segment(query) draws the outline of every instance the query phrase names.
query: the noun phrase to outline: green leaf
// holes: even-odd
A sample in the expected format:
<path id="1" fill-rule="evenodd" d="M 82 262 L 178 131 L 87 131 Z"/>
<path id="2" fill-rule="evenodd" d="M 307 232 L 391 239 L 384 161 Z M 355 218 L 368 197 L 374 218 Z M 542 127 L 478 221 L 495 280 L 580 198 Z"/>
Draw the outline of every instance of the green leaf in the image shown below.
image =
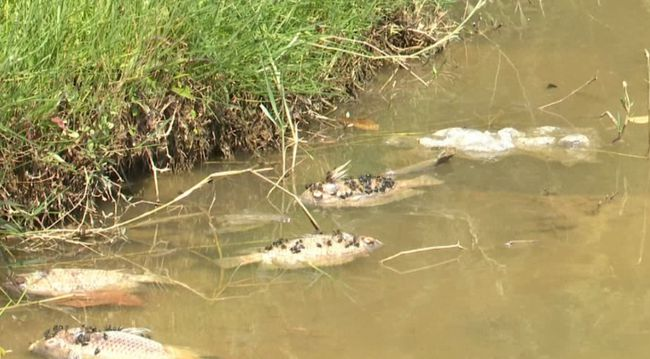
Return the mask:
<path id="1" fill-rule="evenodd" d="M 51 152 L 46 156 L 46 160 L 50 162 L 57 162 L 62 164 L 66 164 L 67 162 L 59 155 L 55 153 Z"/>
<path id="2" fill-rule="evenodd" d="M 172 92 L 184 98 L 191 100 L 195 100 L 195 98 L 192 94 L 190 88 L 186 87 L 178 87 L 174 86 L 173 88 L 172 86 Z"/>

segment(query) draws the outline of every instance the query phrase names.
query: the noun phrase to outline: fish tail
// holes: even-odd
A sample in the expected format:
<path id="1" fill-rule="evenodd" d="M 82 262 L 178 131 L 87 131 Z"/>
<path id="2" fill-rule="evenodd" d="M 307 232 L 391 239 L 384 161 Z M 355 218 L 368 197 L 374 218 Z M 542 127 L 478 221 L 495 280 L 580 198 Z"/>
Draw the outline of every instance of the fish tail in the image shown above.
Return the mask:
<path id="1" fill-rule="evenodd" d="M 130 307 L 142 306 L 144 303 L 142 299 L 136 295 L 124 290 L 117 289 L 115 290 L 106 290 L 89 292 L 77 293 L 70 297 L 54 302 L 60 306 L 64 306 L 76 308 L 83 308 L 108 305 L 123 306 L 132 306 Z"/>
<path id="2" fill-rule="evenodd" d="M 435 167 L 436 166 L 448 162 L 456 153 L 456 149 L 452 147 L 447 147 L 441 152 L 440 152 L 436 159 Z"/>
<path id="3" fill-rule="evenodd" d="M 233 268 L 241 266 L 261 262 L 263 254 L 261 253 L 252 253 L 247 255 L 232 257 L 228 257 L 220 258 L 216 260 L 216 264 L 220 267 L 226 269 Z"/>
<path id="4" fill-rule="evenodd" d="M 427 175 L 423 175 L 418 177 L 406 180 L 403 180 L 398 183 L 407 188 L 428 187 L 438 185 L 445 183 L 443 181 L 431 176 Z"/>
<path id="5" fill-rule="evenodd" d="M 145 273 L 143 274 L 138 274 L 137 277 L 136 281 L 143 284 L 174 284 L 176 283 L 172 280 L 163 276 L 158 275 L 153 273 Z"/>

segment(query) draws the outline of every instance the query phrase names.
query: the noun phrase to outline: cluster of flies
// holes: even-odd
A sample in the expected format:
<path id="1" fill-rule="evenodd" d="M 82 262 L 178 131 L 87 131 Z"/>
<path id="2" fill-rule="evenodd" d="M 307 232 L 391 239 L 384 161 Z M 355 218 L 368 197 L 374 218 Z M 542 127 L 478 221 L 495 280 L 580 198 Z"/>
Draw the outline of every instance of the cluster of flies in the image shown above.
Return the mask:
<path id="1" fill-rule="evenodd" d="M 90 344 L 91 338 L 91 334 L 103 332 L 103 338 L 106 342 L 109 339 L 107 331 L 120 331 L 122 328 L 119 327 L 107 326 L 103 331 L 93 326 L 89 326 L 81 325 L 80 330 L 75 333 L 73 341 L 75 345 L 86 346 Z M 69 326 L 55 325 L 51 328 L 49 328 L 44 332 L 43 337 L 45 340 L 56 337 L 62 331 L 66 332 L 69 330 Z M 94 354 L 98 355 L 101 351 L 98 346 L 95 350 Z"/>
<path id="2" fill-rule="evenodd" d="M 310 191 L 315 198 L 322 198 L 323 192 L 334 195 L 341 199 L 345 199 L 357 194 L 364 194 L 369 195 L 375 193 L 383 193 L 391 189 L 395 186 L 395 181 L 392 177 L 380 175 L 363 174 L 356 178 L 348 178 L 343 181 L 343 186 L 337 185 L 337 179 L 333 172 L 328 172 L 325 183 L 317 182 L 306 185 L 305 188 Z"/>
<path id="3" fill-rule="evenodd" d="M 306 248 L 302 238 L 292 241 L 282 238 L 274 241 L 263 249 L 268 252 L 278 248 L 284 250 L 289 249 L 292 254 L 299 254 Z M 343 232 L 336 230 L 331 237 L 315 244 L 317 248 L 330 247 L 335 243 L 341 243 L 346 241 L 344 247 L 348 248 L 352 246 L 359 248 L 361 244 L 359 237 L 355 235 L 351 240 L 346 240 L 344 238 Z"/>

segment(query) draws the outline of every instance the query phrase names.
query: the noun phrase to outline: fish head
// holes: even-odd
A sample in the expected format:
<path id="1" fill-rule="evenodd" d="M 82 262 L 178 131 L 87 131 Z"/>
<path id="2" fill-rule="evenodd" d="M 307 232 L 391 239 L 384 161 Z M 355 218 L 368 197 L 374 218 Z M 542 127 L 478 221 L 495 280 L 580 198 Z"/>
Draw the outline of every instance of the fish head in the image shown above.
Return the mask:
<path id="1" fill-rule="evenodd" d="M 11 296 L 21 296 L 25 291 L 27 287 L 26 278 L 22 276 L 8 276 L 4 282 L 3 281 L 2 286 Z"/>
<path id="2" fill-rule="evenodd" d="M 58 336 L 53 337 L 40 339 L 33 343 L 29 347 L 29 351 L 34 354 L 35 354 L 44 358 L 57 359 L 69 358 L 71 353 L 72 349 L 67 340 Z"/>
<path id="3" fill-rule="evenodd" d="M 377 239 L 371 237 L 365 236 L 359 236 L 359 241 L 366 247 L 368 251 L 373 251 L 382 247 L 383 243 Z"/>

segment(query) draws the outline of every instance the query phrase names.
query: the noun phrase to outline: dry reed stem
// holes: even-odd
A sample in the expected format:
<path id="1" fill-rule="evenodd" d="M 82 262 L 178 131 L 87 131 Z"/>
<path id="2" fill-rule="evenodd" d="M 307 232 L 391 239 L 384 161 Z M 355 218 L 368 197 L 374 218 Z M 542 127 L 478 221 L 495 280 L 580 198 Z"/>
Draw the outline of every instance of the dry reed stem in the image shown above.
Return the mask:
<path id="1" fill-rule="evenodd" d="M 13 304 L 4 307 L 2 312 L 0 314 L 4 313 L 5 311 L 18 309 L 32 306 L 37 305 L 42 305 L 50 303 L 56 303 L 56 302 L 64 299 L 68 299 L 73 297 L 78 294 L 72 293 L 66 294 L 59 296 L 47 298 L 35 301 L 22 301 L 23 297 L 24 299 L 25 291 L 19 300 Z"/>
<path id="2" fill-rule="evenodd" d="M 461 245 L 459 241 L 455 244 L 451 245 L 445 245 L 433 246 L 409 250 L 401 251 L 393 255 L 384 258 L 379 261 L 380 265 L 396 273 L 401 274 L 407 274 L 417 272 L 435 267 L 458 260 L 458 258 L 456 258 L 433 264 L 408 270 L 400 270 L 384 263 L 405 255 L 414 254 L 419 253 L 440 250 L 449 249 L 461 249 L 465 250 L 466 248 Z"/>
<path id="3" fill-rule="evenodd" d="M 103 235 L 128 226 L 151 216 L 175 204 L 184 199 L 197 190 L 209 183 L 216 178 L 238 175 L 246 173 L 251 173 L 264 178 L 260 173 L 272 170 L 272 168 L 264 168 L 260 169 L 246 168 L 248 169 L 216 172 L 209 175 L 190 188 L 173 199 L 151 210 L 133 218 L 123 222 L 119 222 L 111 226 L 98 228 L 89 229 L 84 231 L 84 235 Z M 26 232 L 20 236 L 24 238 L 42 238 L 54 240 L 62 240 L 69 244 L 82 245 L 89 248 L 88 244 L 70 239 L 81 232 L 77 229 L 49 229 L 47 230 Z"/>
<path id="4" fill-rule="evenodd" d="M 563 102 L 572 96 L 579 92 L 586 87 L 597 80 L 597 74 L 595 74 L 592 78 L 577 88 L 575 89 L 565 96 L 557 100 L 538 107 L 539 110 L 542 110 L 546 108 Z"/>
<path id="5" fill-rule="evenodd" d="M 420 50 L 414 53 L 412 56 L 419 56 L 439 47 L 444 45 L 449 41 L 457 37 L 459 33 L 463 30 L 468 21 L 483 7 L 487 4 L 487 0 L 479 0 L 474 7 L 470 12 L 456 28 L 441 39 L 435 43 Z"/>
<path id="6" fill-rule="evenodd" d="M 527 104 L 526 107 L 530 115 L 531 119 L 536 122 L 536 118 L 531 106 L 531 102 L 528 97 L 521 76 L 520 72 L 517 67 L 509 56 L 503 51 L 499 45 L 486 35 L 483 32 L 479 35 L 485 39 L 495 47 L 501 56 L 506 59 L 506 60 L 513 70 L 517 79 L 518 84 L 520 88 L 522 96 Z"/>
<path id="7" fill-rule="evenodd" d="M 138 223 L 127 226 L 127 228 L 132 229 L 143 227 L 170 223 L 180 221 L 197 217 L 207 214 L 203 212 L 197 212 L 185 214 L 175 215 L 152 219 Z"/>
<path id="8" fill-rule="evenodd" d="M 648 148 L 646 152 L 646 157 L 650 158 L 650 52 L 646 49 L 645 48 L 644 53 L 646 58 L 647 74 L 648 97 L 648 102 L 647 106 L 648 106 L 647 110 L 648 120 L 647 128 L 648 132 Z"/>
<path id="9" fill-rule="evenodd" d="M 229 287 L 237 270 L 235 270 L 231 275 L 228 282 L 221 288 L 217 292 L 214 296 L 209 296 L 195 289 L 189 285 L 181 281 L 175 279 L 168 275 L 159 277 L 166 279 L 164 284 L 171 284 L 185 289 L 195 295 L 208 302 L 216 302 L 234 299 L 238 299 L 247 298 L 260 291 L 253 291 L 247 295 L 233 296 L 221 296 Z M 152 273 L 149 269 L 120 255 L 116 255 L 115 257 L 141 269 L 147 273 Z"/>
<path id="10" fill-rule="evenodd" d="M 455 262 L 459 262 L 459 258 L 457 257 L 458 258 L 454 258 L 439 262 L 432 264 L 419 267 L 407 270 L 400 270 L 387 265 L 381 265 L 388 269 L 398 274 L 402 275 L 409 274 L 422 271 L 429 269 L 435 268 L 447 264 Z"/>
<path id="11" fill-rule="evenodd" d="M 256 172 L 251 172 L 256 176 L 276 187 L 282 191 L 293 197 L 298 204 L 306 215 L 310 221 L 312 225 L 317 231 L 321 231 L 320 227 L 314 218 L 309 211 L 304 205 L 300 199 L 297 195 L 276 183 L 272 181 L 266 177 Z"/>

